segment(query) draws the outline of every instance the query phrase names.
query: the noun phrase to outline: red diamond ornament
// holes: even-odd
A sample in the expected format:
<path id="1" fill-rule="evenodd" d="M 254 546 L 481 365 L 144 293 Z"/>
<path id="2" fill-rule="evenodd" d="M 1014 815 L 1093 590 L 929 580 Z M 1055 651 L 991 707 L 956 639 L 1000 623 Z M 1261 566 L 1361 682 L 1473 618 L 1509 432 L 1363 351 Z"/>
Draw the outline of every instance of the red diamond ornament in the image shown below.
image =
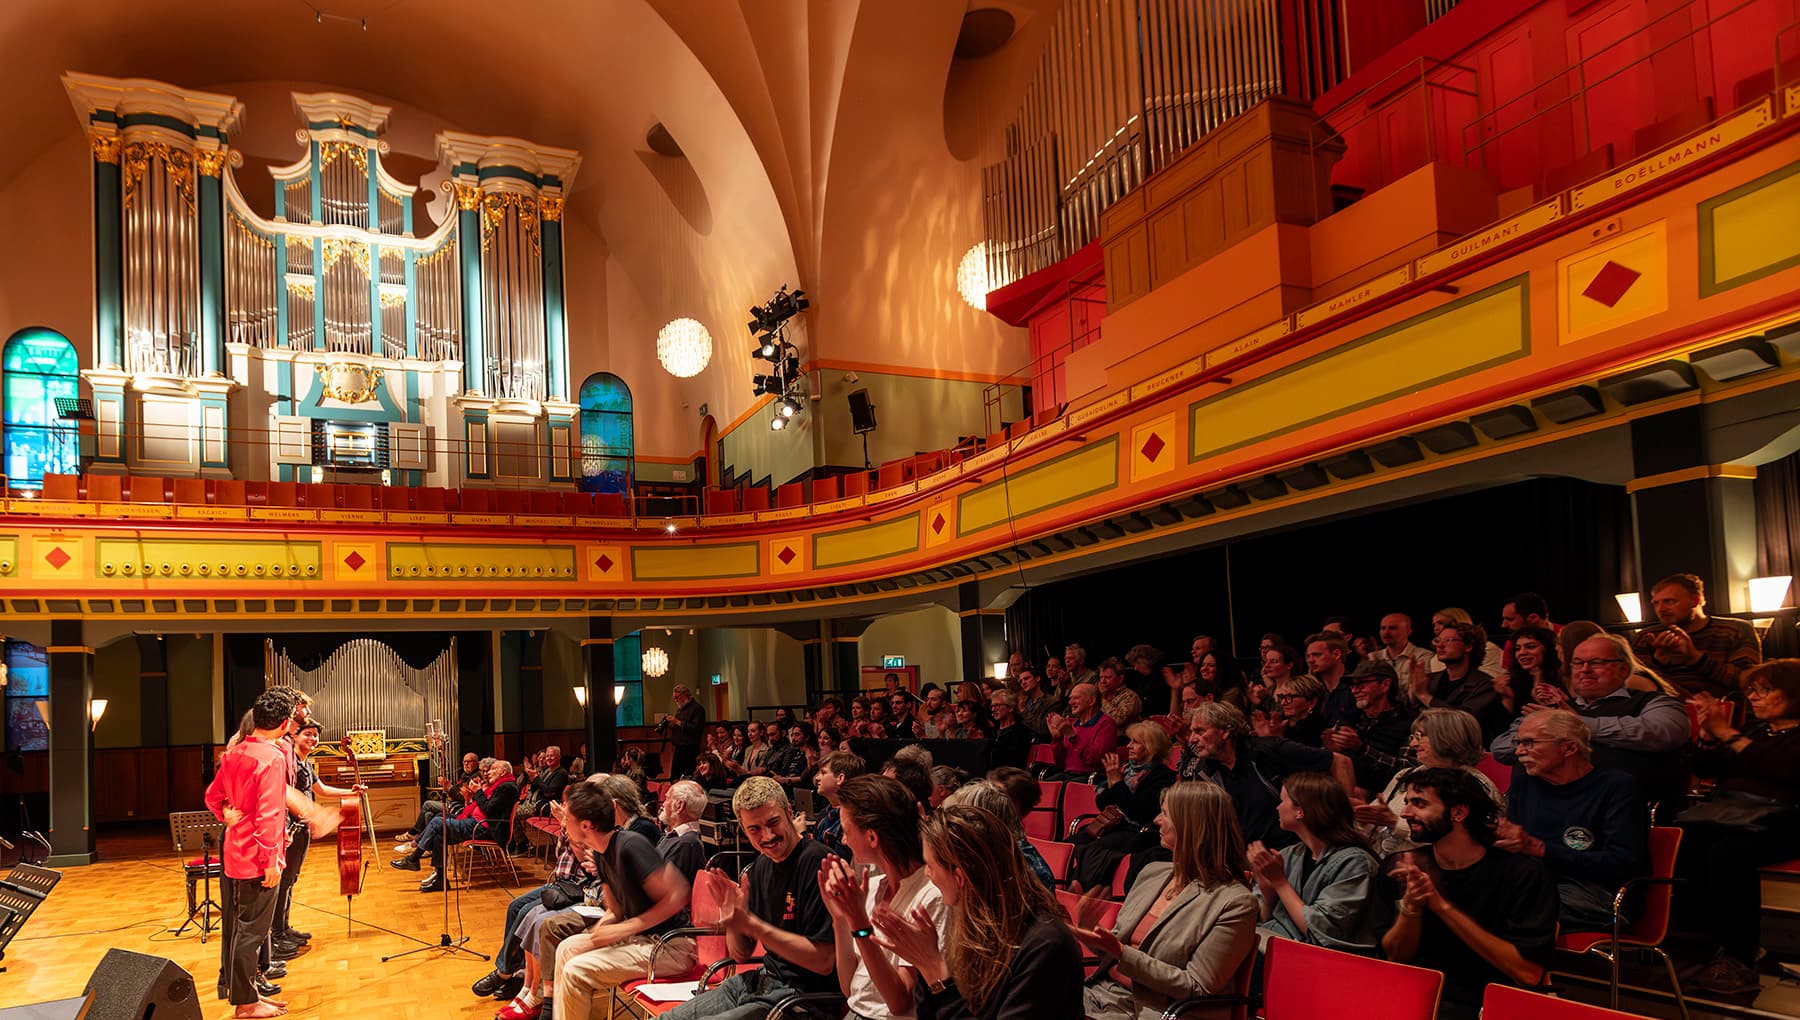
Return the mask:
<path id="1" fill-rule="evenodd" d="M 790 565 L 797 555 L 792 548 L 785 545 L 777 555 L 777 559 L 779 559 L 784 566 Z"/>
<path id="2" fill-rule="evenodd" d="M 44 558 L 54 569 L 60 569 L 70 561 L 72 557 L 58 546 L 53 548 Z"/>
<path id="3" fill-rule="evenodd" d="M 344 564 L 348 566 L 353 572 L 359 570 L 367 561 L 357 552 L 353 550 L 343 560 Z"/>
<path id="4" fill-rule="evenodd" d="M 934 533 L 941 534 L 947 523 L 946 519 L 942 513 L 937 513 L 931 523 L 931 526 Z"/>
<path id="5" fill-rule="evenodd" d="M 614 561 L 610 557 L 605 554 L 601 554 L 594 562 L 602 573 L 610 572 L 614 565 Z"/>
<path id="6" fill-rule="evenodd" d="M 1147 461 L 1155 461 L 1159 455 L 1166 447 L 1166 443 L 1157 434 L 1152 433 L 1141 448 L 1140 452 Z"/>
<path id="7" fill-rule="evenodd" d="M 1641 276 L 1641 273 L 1610 259 L 1582 292 L 1583 296 L 1611 308 L 1617 304 Z"/>

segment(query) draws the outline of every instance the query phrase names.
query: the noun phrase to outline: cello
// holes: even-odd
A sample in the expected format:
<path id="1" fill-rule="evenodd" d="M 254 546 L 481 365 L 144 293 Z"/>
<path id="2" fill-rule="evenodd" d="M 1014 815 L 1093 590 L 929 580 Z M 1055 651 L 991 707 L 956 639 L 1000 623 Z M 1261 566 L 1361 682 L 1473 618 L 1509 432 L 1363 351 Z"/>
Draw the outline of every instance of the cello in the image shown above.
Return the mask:
<path id="1" fill-rule="evenodd" d="M 338 840 L 338 862 L 340 877 L 340 892 L 347 900 L 360 893 L 368 862 L 363 852 L 363 839 L 365 824 L 369 838 L 368 845 L 372 850 L 379 845 L 374 835 L 372 814 L 369 810 L 357 760 L 351 746 L 351 739 L 346 735 L 341 742 L 342 751 L 352 770 L 353 784 L 350 792 L 339 797 L 337 806 L 340 816 L 337 832 Z"/>

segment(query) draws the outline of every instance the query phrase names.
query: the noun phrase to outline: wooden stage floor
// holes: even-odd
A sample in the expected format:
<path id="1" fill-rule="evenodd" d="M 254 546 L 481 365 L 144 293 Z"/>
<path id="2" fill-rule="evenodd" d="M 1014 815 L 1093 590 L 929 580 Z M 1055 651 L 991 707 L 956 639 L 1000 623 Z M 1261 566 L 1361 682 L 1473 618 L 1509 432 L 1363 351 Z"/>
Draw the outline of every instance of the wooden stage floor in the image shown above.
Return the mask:
<path id="1" fill-rule="evenodd" d="M 475 957 L 433 950 L 383 964 L 380 957 L 435 942 L 443 928 L 443 894 L 419 894 L 417 884 L 423 873 L 401 872 L 387 866 L 393 841 L 385 838 L 347 921 L 345 899 L 340 896 L 334 837 L 311 850 L 296 887 L 291 921 L 296 928 L 312 933 L 311 949 L 288 963 L 288 977 L 279 980 L 291 1016 L 360 1017 L 379 1016 L 393 1020 L 489 1020 L 502 1003 L 472 995 L 469 988 L 490 966 Z M 100 837 L 98 864 L 65 870 L 64 877 L 6 950 L 0 982 L 0 1008 L 79 995 L 105 951 L 115 947 L 168 958 L 194 975 L 205 1017 L 230 1017 L 233 1007 L 216 997 L 220 942 L 215 932 L 203 947 L 194 927 L 178 937 L 170 931 L 186 917 L 184 877 L 166 830 L 147 827 Z M 450 892 L 450 933 L 472 935 L 469 947 L 490 956 L 497 949 L 505 907 L 516 894 L 541 883 L 542 868 L 536 861 L 519 859 L 519 888 L 478 874 L 473 888 Z"/>

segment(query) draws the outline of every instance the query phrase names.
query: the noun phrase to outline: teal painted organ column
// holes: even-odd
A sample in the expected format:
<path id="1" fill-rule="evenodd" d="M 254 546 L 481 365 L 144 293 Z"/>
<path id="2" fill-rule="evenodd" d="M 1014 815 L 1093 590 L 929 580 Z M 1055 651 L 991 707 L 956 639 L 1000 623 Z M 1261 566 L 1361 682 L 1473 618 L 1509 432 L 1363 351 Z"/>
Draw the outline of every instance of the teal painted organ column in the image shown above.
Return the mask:
<path id="1" fill-rule="evenodd" d="M 545 327 L 546 393 L 553 400 L 569 400 L 570 394 L 567 379 L 567 336 L 564 295 L 563 248 L 561 225 L 564 200 L 559 197 L 543 198 L 541 231 Z"/>
<path id="2" fill-rule="evenodd" d="M 95 363 L 98 367 L 123 367 L 122 264 L 122 209 L 119 138 L 115 135 L 96 135 L 91 137 L 94 172 L 96 287 L 96 336 Z"/>
<path id="3" fill-rule="evenodd" d="M 459 207 L 458 233 L 461 264 L 463 361 L 466 393 L 484 394 L 486 360 L 483 330 L 481 260 L 480 190 L 476 186 L 457 184 L 456 191 Z"/>
<path id="4" fill-rule="evenodd" d="M 222 173 L 225 154 L 221 152 L 199 152 L 197 162 L 199 168 L 197 204 L 199 234 L 202 374 L 216 376 L 225 375 L 225 295 L 224 291 Z"/>

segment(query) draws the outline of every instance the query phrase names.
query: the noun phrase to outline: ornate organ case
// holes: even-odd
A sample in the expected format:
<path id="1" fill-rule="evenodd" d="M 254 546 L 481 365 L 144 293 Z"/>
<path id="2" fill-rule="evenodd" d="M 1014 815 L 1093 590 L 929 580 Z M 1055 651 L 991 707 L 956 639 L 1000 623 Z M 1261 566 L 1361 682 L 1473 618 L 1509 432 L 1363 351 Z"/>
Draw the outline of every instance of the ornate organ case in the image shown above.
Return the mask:
<path id="1" fill-rule="evenodd" d="M 238 187 L 242 156 L 230 144 L 245 111 L 234 97 L 181 89 L 164 83 L 69 73 L 63 80 L 91 141 L 95 201 L 96 325 L 90 382 L 97 419 L 92 470 L 183 476 L 428 485 L 573 483 L 578 467 L 566 341 L 561 222 L 565 194 L 580 164 L 578 153 L 519 140 L 443 132 L 436 137 L 435 189 L 399 182 L 383 166 L 389 108 L 343 94 L 293 94 L 299 158 L 274 168 L 273 216 L 258 214 Z"/>

